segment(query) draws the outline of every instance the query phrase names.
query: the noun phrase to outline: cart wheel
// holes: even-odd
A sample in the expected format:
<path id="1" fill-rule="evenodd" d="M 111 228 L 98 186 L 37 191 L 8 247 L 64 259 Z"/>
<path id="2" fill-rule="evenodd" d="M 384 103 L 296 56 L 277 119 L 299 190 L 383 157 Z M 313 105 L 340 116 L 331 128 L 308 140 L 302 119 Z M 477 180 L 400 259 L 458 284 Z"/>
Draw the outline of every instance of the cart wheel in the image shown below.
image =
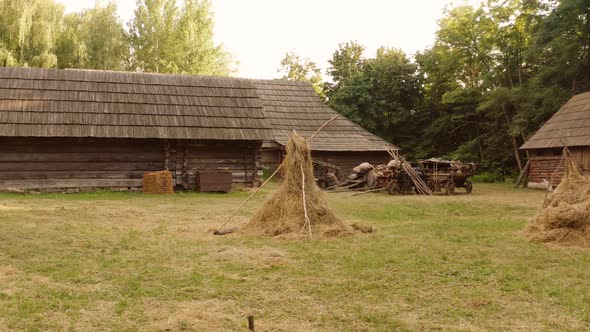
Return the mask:
<path id="1" fill-rule="evenodd" d="M 454 195 L 455 189 L 455 185 L 453 181 L 448 181 L 445 186 L 445 191 L 447 195 Z"/>
<path id="2" fill-rule="evenodd" d="M 399 193 L 399 187 L 397 183 L 398 182 L 391 180 L 393 181 L 390 181 L 387 187 L 387 190 L 390 195 L 395 195 L 393 194 Z"/>
<path id="3" fill-rule="evenodd" d="M 435 182 L 434 181 L 429 179 L 427 182 L 427 186 L 434 192 L 438 191 L 436 189 L 436 187 L 437 187 Z"/>
<path id="4" fill-rule="evenodd" d="M 466 181 L 465 184 L 466 193 L 469 194 L 471 194 L 473 190 L 473 185 L 471 181 Z"/>

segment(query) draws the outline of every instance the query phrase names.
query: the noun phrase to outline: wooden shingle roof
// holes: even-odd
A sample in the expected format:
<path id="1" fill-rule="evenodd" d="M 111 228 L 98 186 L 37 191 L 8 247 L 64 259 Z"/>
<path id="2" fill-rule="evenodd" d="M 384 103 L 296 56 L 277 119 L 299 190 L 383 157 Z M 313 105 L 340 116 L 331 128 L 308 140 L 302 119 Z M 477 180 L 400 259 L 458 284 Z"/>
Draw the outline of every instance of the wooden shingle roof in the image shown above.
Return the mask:
<path id="1" fill-rule="evenodd" d="M 535 149 L 561 147 L 565 145 L 570 146 L 590 146 L 590 92 L 575 95 L 537 131 L 520 149 Z"/>
<path id="2" fill-rule="evenodd" d="M 269 124 L 272 130 L 272 140 L 282 145 L 286 145 L 288 138 L 286 133 L 290 135 L 294 129 L 299 135 L 309 137 L 322 125 L 337 114 L 333 109 L 325 105 L 309 83 L 280 80 L 253 80 L 254 85 L 257 89 Z M 372 134 L 346 118 L 340 117 L 324 128 L 314 139 L 311 143 L 311 149 L 318 151 L 383 151 L 389 149 L 399 150 L 394 145 Z"/>
<path id="3" fill-rule="evenodd" d="M 17 68 L 0 68 L 0 136 L 74 137 L 143 138 L 245 140 L 262 140 L 271 138 L 270 133 L 256 89 L 249 80 L 230 78 L 84 70 L 68 70 Z"/>

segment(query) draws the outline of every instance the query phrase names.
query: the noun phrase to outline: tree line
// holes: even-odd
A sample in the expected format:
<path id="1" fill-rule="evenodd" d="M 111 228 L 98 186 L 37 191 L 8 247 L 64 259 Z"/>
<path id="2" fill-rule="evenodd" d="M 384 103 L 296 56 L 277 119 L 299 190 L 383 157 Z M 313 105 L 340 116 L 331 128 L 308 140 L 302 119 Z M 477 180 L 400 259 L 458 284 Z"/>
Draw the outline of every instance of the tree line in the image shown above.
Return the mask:
<path id="1" fill-rule="evenodd" d="M 114 2 L 79 12 L 64 14 L 64 6 L 52 0 L 0 0 L 0 66 L 25 66 L 47 68 L 78 68 L 108 70 L 126 70 L 182 74 L 227 75 L 231 73 L 233 60 L 221 45 L 216 45 L 213 40 L 213 16 L 210 10 L 210 3 L 206 0 L 184 0 L 182 6 L 178 5 L 176 0 L 137 0 L 134 18 L 127 24 L 127 28 L 117 15 L 117 8 Z"/>
<path id="2" fill-rule="evenodd" d="M 434 45 L 410 57 L 399 49 L 382 47 L 371 57 L 366 57 L 363 46 L 356 42 L 341 43 L 329 61 L 330 67 L 326 70 L 332 82 L 318 84 L 317 65 L 301 60 L 298 66 L 281 67 L 285 78 L 291 78 L 289 68 L 299 68 L 299 78 L 303 77 L 301 67 L 310 69 L 307 75 L 333 108 L 369 130 L 401 147 L 406 155 L 412 159 L 440 156 L 478 162 L 483 169 L 501 174 L 516 173 L 523 165 L 527 156 L 517 148 L 569 99 L 572 95 L 590 90 L 590 0 L 541 1 L 537 0 L 490 0 L 478 7 L 465 5 L 447 9 L 440 21 Z M 291 54 L 284 60 L 293 60 L 295 55 Z"/>

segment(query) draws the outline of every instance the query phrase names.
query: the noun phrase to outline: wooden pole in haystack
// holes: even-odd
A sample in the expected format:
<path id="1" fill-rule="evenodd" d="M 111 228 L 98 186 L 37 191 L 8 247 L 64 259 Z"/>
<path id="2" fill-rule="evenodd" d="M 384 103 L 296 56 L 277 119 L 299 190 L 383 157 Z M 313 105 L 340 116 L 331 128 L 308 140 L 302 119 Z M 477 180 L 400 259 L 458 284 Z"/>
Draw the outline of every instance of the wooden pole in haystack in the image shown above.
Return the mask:
<path id="1" fill-rule="evenodd" d="M 310 240 L 312 237 L 311 221 L 309 217 L 308 218 L 306 201 L 305 188 L 305 175 L 303 167 L 301 165 L 302 183 L 302 197 L 304 216 L 304 224 L 300 232 L 301 233 L 307 224 L 309 233 Z"/>
<path id="2" fill-rule="evenodd" d="M 562 140 L 563 147 L 562 154 L 562 155 L 559 163 L 557 167 L 551 175 L 549 179 L 549 184 L 547 190 L 545 194 L 544 199 L 542 206 L 544 208 L 546 207 L 546 203 L 548 195 L 552 186 L 554 176 L 555 176 L 562 165 L 564 160 L 568 159 L 568 161 L 571 157 L 570 152 L 568 148 Z M 567 170 L 563 173 L 567 174 L 568 170 Z"/>
<path id="3" fill-rule="evenodd" d="M 217 231 L 217 233 L 221 231 L 223 227 L 225 227 L 241 208 L 257 194 L 274 176 L 278 173 L 282 166 L 282 164 L 277 167 L 277 168 L 266 181 L 262 184 L 242 203 L 228 218 Z M 330 119 L 321 126 L 308 138 L 308 143 L 322 130 L 328 125 L 339 117 L 341 115 L 336 115 Z M 309 225 L 310 229 L 309 230 L 311 238 L 311 225 Z M 289 137 L 284 130 L 282 131 Z M 307 213 L 305 212 L 307 220 Z"/>

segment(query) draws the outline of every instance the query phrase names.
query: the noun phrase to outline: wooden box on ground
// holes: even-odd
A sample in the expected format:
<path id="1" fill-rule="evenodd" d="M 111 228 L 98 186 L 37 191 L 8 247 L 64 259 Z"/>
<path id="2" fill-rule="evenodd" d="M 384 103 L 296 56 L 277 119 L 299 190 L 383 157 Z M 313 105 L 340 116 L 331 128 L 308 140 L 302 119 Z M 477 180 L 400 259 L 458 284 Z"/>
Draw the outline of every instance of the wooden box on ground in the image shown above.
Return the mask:
<path id="1" fill-rule="evenodd" d="M 230 192 L 232 188 L 232 173 L 228 171 L 214 170 L 199 170 L 196 175 L 197 175 L 196 180 L 197 191 L 202 192 Z"/>

